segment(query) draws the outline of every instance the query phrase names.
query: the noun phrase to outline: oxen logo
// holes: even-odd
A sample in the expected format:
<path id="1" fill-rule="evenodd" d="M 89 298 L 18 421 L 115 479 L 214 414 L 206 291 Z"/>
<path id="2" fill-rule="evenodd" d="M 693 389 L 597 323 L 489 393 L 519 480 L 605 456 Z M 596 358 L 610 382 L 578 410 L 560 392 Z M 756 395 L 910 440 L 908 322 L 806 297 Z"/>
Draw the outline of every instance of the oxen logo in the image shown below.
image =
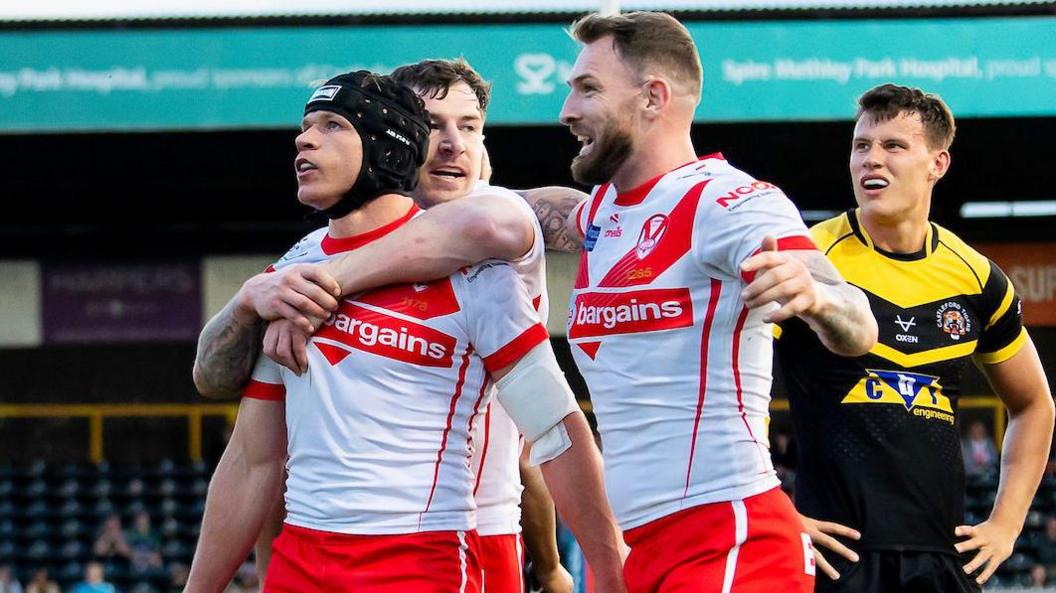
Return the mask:
<path id="1" fill-rule="evenodd" d="M 942 305 L 938 310 L 936 316 L 937 325 L 954 340 L 958 340 L 963 336 L 967 335 L 971 330 L 971 322 L 964 308 L 957 302 L 950 301 Z"/>
<path id="2" fill-rule="evenodd" d="M 666 214 L 657 214 L 649 218 L 643 226 L 636 247 L 636 256 L 641 260 L 648 256 L 656 247 L 665 234 L 669 226 L 669 220 Z"/>

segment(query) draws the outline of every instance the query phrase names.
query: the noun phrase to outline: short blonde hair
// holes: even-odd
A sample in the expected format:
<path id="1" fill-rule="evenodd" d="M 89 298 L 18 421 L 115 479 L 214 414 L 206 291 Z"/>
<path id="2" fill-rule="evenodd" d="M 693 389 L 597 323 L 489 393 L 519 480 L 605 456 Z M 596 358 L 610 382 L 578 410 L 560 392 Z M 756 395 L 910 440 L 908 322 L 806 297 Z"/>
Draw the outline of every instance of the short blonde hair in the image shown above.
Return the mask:
<path id="1" fill-rule="evenodd" d="M 592 13 L 574 22 L 571 27 L 571 35 L 582 44 L 591 43 L 609 35 L 613 37 L 615 50 L 621 58 L 637 72 L 642 73 L 651 68 L 655 68 L 675 81 L 685 84 L 694 95 L 699 96 L 703 81 L 703 71 L 695 43 L 686 27 L 673 17 L 664 12 L 641 11 L 609 16 Z"/>

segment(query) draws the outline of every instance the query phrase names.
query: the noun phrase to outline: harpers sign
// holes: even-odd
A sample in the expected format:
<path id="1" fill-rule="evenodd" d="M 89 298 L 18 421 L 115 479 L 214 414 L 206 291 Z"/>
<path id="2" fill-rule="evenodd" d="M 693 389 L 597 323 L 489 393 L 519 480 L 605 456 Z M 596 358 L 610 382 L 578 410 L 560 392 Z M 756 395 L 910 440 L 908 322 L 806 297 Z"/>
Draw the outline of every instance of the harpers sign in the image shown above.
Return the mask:
<path id="1" fill-rule="evenodd" d="M 994 261 L 1011 279 L 1023 303 L 1024 323 L 1029 326 L 1056 325 L 1056 242 L 1015 244 L 1005 243 L 980 244 L 975 245 L 976 249 Z"/>

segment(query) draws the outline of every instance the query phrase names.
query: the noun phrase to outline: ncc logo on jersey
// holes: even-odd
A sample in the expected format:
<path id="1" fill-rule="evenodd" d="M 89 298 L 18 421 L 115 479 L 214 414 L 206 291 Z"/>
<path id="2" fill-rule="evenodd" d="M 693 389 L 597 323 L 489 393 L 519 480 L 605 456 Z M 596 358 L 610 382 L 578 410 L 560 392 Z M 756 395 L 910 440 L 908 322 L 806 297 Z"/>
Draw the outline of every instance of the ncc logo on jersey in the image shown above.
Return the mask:
<path id="1" fill-rule="evenodd" d="M 663 214 L 656 214 L 649 218 L 644 224 L 640 233 L 636 247 L 636 254 L 639 260 L 643 259 L 649 255 L 656 247 L 667 231 L 669 226 L 669 219 L 667 215 Z"/>
<path id="2" fill-rule="evenodd" d="M 919 417 L 942 420 L 951 424 L 955 421 L 950 399 L 942 393 L 942 387 L 937 376 L 909 372 L 874 369 L 866 369 L 868 375 L 860 380 L 841 401 L 842 404 L 892 404 L 904 407 L 907 412 Z"/>

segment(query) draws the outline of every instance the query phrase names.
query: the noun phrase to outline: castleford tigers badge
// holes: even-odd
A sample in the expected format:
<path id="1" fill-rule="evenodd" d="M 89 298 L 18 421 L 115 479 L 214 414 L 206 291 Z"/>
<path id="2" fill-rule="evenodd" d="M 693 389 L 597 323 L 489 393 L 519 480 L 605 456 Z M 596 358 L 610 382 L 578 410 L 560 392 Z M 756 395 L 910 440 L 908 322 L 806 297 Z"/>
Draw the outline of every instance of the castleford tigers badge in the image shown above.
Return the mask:
<path id="1" fill-rule="evenodd" d="M 662 214 L 656 214 L 647 219 L 642 228 L 636 247 L 636 255 L 639 260 L 643 259 L 653 251 L 668 229 L 669 223 L 668 215 Z"/>
<path id="2" fill-rule="evenodd" d="M 944 304 L 937 310 L 936 317 L 936 322 L 939 328 L 949 335 L 951 339 L 958 340 L 963 336 L 967 335 L 971 330 L 971 321 L 965 309 L 958 302 L 950 301 Z"/>

